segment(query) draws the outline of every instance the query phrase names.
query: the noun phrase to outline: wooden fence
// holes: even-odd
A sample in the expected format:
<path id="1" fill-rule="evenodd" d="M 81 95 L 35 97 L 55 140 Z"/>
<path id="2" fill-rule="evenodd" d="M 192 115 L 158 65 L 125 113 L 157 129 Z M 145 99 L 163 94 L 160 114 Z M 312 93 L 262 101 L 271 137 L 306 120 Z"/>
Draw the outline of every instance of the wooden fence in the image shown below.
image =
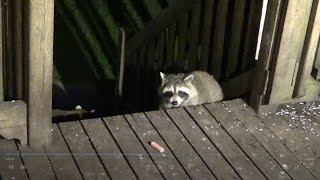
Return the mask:
<path id="1" fill-rule="evenodd" d="M 157 89 L 160 82 L 159 72 L 189 72 L 195 70 L 204 70 L 209 72 L 227 88 L 231 87 L 227 82 L 237 83 L 242 82 L 242 84 L 238 84 L 238 92 L 227 90 L 227 97 L 238 96 L 248 92 L 250 83 L 249 82 L 250 71 L 254 66 L 254 58 L 258 36 L 258 32 L 262 6 L 262 1 L 258 0 L 245 0 L 241 1 L 229 0 L 176 0 L 171 2 L 167 8 L 153 21 L 148 24 L 143 30 L 130 39 L 126 41 L 126 51 L 125 69 L 123 89 L 123 97 L 130 106 L 137 111 L 146 110 L 157 108 L 158 104 L 157 99 L 158 93 Z"/>
<path id="2" fill-rule="evenodd" d="M 316 55 L 319 43 L 320 29 L 320 4 L 318 0 L 287 1 L 283 0 L 273 0 L 268 2 L 265 25 L 263 34 L 260 55 L 255 74 L 253 90 L 251 96 L 251 105 L 259 111 L 271 111 L 276 109 L 278 105 L 283 103 L 302 102 L 320 100 L 319 96 L 320 90 L 320 84 L 317 80 L 317 74 L 311 72 L 316 72 L 317 68 Z"/>

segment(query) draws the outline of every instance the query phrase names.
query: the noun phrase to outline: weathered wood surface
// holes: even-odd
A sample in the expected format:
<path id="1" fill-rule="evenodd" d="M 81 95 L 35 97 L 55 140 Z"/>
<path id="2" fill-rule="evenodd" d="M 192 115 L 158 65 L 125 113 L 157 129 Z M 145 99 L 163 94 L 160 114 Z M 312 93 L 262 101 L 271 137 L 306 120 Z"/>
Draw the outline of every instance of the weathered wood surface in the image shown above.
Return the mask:
<path id="1" fill-rule="evenodd" d="M 288 4 L 284 21 L 283 30 L 280 36 L 281 36 L 279 47 L 277 54 L 274 60 L 275 62 L 275 68 L 271 76 L 272 78 L 272 86 L 269 87 L 270 91 L 270 98 L 269 103 L 274 104 L 279 103 L 287 99 L 291 99 L 295 82 L 297 71 L 300 61 L 303 48 L 312 5 L 312 1 L 306 0 L 301 1 L 288 1 Z"/>
<path id="2" fill-rule="evenodd" d="M 0 40 L 0 101 L 1 103 L 4 99 L 4 76 L 3 69 L 4 65 L 3 52 L 4 54 L 3 49 L 5 44 L 4 44 L 2 35 L 3 33 L 3 28 L 0 28 L 0 35 L 1 33 Z M 4 9 L 2 5 L 0 7 L 0 22 L 1 26 L 3 23 L 3 19 L 2 21 Z"/>
<path id="3" fill-rule="evenodd" d="M 53 53 L 53 42 L 54 8 L 54 0 L 30 0 L 27 8 L 29 9 L 28 16 L 29 17 L 27 27 L 29 35 L 27 45 L 28 49 L 27 64 L 28 69 L 27 86 L 28 91 L 27 96 L 28 112 L 29 134 L 29 145 L 36 147 L 41 147 L 50 142 L 51 137 L 51 133 L 50 131 L 52 122 L 51 118 L 52 100 L 52 75 Z"/>
<path id="4" fill-rule="evenodd" d="M 16 179 L 27 180 L 28 176 L 24 165 L 20 158 L 18 149 L 17 148 L 16 143 L 12 140 L 10 140 L 0 139 L 0 179 Z"/>
<path id="5" fill-rule="evenodd" d="M 31 179 L 41 179 L 52 180 L 56 179 L 55 176 L 52 166 L 44 149 L 36 149 L 32 148 L 29 146 L 22 145 L 18 145 L 18 148 L 24 164 L 23 168 L 27 169 L 28 175 Z"/>
<path id="6" fill-rule="evenodd" d="M 320 32 L 320 3 L 317 1 L 313 1 L 310 18 L 309 20 L 307 32 L 306 37 L 306 39 L 304 43 L 304 47 L 299 65 L 299 68 L 296 77 L 296 81 L 293 93 L 294 98 L 295 97 L 302 97 L 307 95 L 311 93 L 306 91 L 310 88 L 311 88 L 308 83 L 308 79 L 312 78 L 311 73 L 314 63 L 319 42 Z M 317 92 L 315 96 L 319 96 Z"/>
<path id="7" fill-rule="evenodd" d="M 69 150 L 68 146 L 67 146 L 64 138 L 60 131 L 60 130 L 56 124 L 52 124 L 52 142 L 49 146 L 48 144 L 45 148 L 45 151 L 48 156 L 48 158 L 53 168 L 57 179 L 73 179 L 78 180 L 83 179 L 83 177 L 76 164 L 74 158 Z"/>
<path id="8" fill-rule="evenodd" d="M 91 141 L 94 148 L 100 156 L 101 160 L 108 171 L 110 175 L 111 179 L 125 179 L 127 178 L 132 179 L 136 179 L 138 178 L 131 168 L 128 164 L 128 161 L 126 157 L 122 155 L 122 150 L 121 152 L 117 144 L 111 135 L 108 131 L 103 122 L 102 119 L 91 119 L 89 120 L 85 120 L 81 121 L 82 126 L 83 126 L 85 131 L 89 136 Z"/>
<path id="9" fill-rule="evenodd" d="M 255 137 L 264 147 L 276 160 L 276 161 L 280 163 L 285 170 L 292 178 L 297 179 L 313 179 L 315 178 L 313 174 L 311 174 L 304 164 L 302 164 L 295 154 L 291 151 L 280 141 L 280 137 L 276 136 L 272 130 L 267 127 L 259 120 L 254 111 L 249 108 L 242 100 L 236 99 L 236 100 L 224 102 L 226 106 L 244 125 L 250 133 L 252 133 Z"/>
<path id="10" fill-rule="evenodd" d="M 108 173 L 100 162 L 100 159 L 95 150 L 92 146 L 89 138 L 86 134 L 78 121 L 73 122 L 68 122 L 62 123 L 58 125 L 61 130 L 68 147 L 70 151 L 73 155 L 76 162 L 77 166 L 81 172 L 84 179 L 111 179 L 108 177 Z"/>
<path id="11" fill-rule="evenodd" d="M 11 101 L 7 102 L 1 102 L 0 105 L 0 135 L 1 135 L 8 139 L 12 139 L 14 138 L 19 139 L 22 144 L 27 144 L 27 109 L 26 104 L 22 101 L 16 101 L 12 102 Z"/>
<path id="12" fill-rule="evenodd" d="M 307 104 L 298 104 L 286 107 L 304 114 L 299 121 L 292 121 L 297 116 L 277 116 L 273 118 L 267 117 L 259 118 L 242 100 L 235 100 L 197 106 L 130 114 L 104 118 L 90 119 L 72 122 L 63 122 L 52 125 L 52 144 L 47 146 L 43 149 L 36 149 L 21 145 L 17 145 L 13 140 L 0 140 L 0 171 L 2 178 L 13 177 L 22 177 L 20 179 L 80 179 L 88 179 L 96 177 L 98 179 L 251 179 L 319 179 L 319 157 L 320 153 L 319 142 L 320 129 L 318 125 L 320 121 L 320 103 Z M 150 141 L 155 141 L 165 149 L 162 154 L 150 146 Z M 21 168 L 13 171 L 7 168 L 12 164 Z M 280 112 L 286 115 L 289 111 L 282 107 Z"/>

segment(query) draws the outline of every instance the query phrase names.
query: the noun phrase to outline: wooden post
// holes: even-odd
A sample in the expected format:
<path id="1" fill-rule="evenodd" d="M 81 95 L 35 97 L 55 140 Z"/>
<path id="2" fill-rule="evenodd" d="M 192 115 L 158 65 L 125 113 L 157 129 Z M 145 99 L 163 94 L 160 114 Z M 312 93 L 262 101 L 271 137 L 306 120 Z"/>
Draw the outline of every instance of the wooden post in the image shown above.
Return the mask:
<path id="1" fill-rule="evenodd" d="M 2 21 L 3 5 L 1 1 L 0 4 L 0 101 L 1 103 L 4 99 L 4 95 L 3 82 L 3 76 L 4 76 L 3 72 L 2 68 L 3 70 L 3 59 L 2 57 L 3 53 L 2 48 L 3 50 L 3 45 L 2 32 L 3 34 L 2 27 Z"/>
<path id="2" fill-rule="evenodd" d="M 41 147 L 51 142 L 51 128 L 52 120 L 51 116 L 52 110 L 52 82 L 53 48 L 54 5 L 54 0 L 29 0 L 28 9 L 28 36 L 27 41 L 28 51 L 27 55 L 28 69 L 28 90 L 27 94 L 28 116 L 29 144 L 34 147 Z"/>

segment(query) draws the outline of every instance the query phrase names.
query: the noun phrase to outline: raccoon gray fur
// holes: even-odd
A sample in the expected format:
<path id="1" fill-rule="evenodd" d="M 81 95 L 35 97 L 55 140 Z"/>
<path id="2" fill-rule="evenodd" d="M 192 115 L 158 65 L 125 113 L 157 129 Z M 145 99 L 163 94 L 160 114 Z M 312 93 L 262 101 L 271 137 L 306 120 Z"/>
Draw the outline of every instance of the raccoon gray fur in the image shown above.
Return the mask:
<path id="1" fill-rule="evenodd" d="M 160 71 L 160 74 L 162 81 L 159 91 L 160 95 L 160 108 L 168 108 L 185 106 L 196 105 L 206 103 L 210 103 L 220 101 L 223 99 L 223 93 L 221 88 L 217 81 L 211 75 L 206 72 L 202 71 L 195 71 L 189 74 L 178 73 L 180 74 L 165 74 Z"/>

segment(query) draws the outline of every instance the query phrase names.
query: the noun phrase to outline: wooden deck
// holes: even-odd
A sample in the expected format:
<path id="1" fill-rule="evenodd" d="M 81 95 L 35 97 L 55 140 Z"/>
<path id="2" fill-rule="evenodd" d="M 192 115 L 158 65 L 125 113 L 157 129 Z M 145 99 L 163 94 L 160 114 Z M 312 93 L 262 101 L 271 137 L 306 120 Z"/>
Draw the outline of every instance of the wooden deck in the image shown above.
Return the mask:
<path id="1" fill-rule="evenodd" d="M 320 133 L 320 107 L 316 102 L 308 106 L 304 104 L 287 105 L 280 108 L 277 114 L 265 113 L 259 119 L 254 112 L 242 101 L 237 99 L 230 101 L 200 106 L 132 114 L 128 115 L 53 124 L 52 129 L 52 144 L 40 150 L 31 149 L 26 146 L 22 146 L 11 140 L 0 139 L 0 171 L 2 179 L 30 179 L 34 180 L 51 179 L 182 179 L 305 179 L 320 179 L 320 141 L 319 137 Z M 165 151 L 160 153 L 151 147 L 147 142 L 154 141 L 164 147 Z"/>

